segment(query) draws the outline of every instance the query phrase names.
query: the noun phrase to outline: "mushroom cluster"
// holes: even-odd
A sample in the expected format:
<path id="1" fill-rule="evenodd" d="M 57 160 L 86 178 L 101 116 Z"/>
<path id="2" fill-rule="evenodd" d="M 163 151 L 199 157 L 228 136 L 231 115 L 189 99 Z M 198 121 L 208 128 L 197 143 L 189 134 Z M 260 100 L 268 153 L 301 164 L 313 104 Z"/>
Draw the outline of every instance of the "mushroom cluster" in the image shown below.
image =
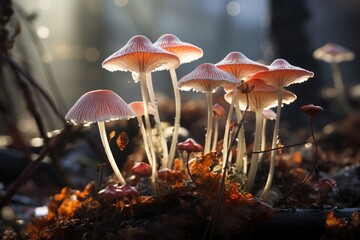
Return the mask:
<path id="1" fill-rule="evenodd" d="M 172 167 L 177 156 L 182 157 L 175 151 L 187 152 L 187 168 L 190 178 L 195 182 L 190 172 L 188 163 L 190 154 L 194 152 L 201 152 L 195 155 L 201 157 L 217 152 L 221 168 L 220 174 L 226 175 L 228 163 L 234 164 L 236 171 L 246 176 L 247 191 L 252 191 L 262 154 L 265 150 L 265 128 L 267 119 L 275 119 L 271 148 L 275 149 L 278 142 L 279 126 L 282 106 L 296 100 L 296 94 L 284 89 L 291 84 L 303 82 L 314 76 L 313 72 L 292 65 L 283 59 L 277 59 L 267 66 L 247 58 L 243 53 L 235 51 L 230 53 L 223 59 L 216 64 L 208 63 L 202 63 L 178 81 L 175 70 L 182 64 L 194 61 L 202 57 L 203 53 L 202 49 L 192 44 L 183 42 L 173 34 L 165 34 L 153 43 L 145 36 L 139 35 L 132 37 L 122 48 L 111 55 L 103 61 L 102 67 L 109 71 L 131 71 L 134 81 L 140 83 L 142 101 L 134 102 L 128 105 L 116 94 L 109 90 L 96 90 L 87 93 L 79 99 L 66 115 L 66 119 L 71 123 L 81 124 L 97 122 L 102 142 L 109 161 L 121 186 L 127 185 L 113 157 L 106 137 L 105 122 L 115 119 L 126 119 L 137 117 L 149 166 L 138 162 L 133 169 L 134 174 L 141 177 L 151 177 L 151 189 L 153 195 L 157 195 L 157 177 L 164 171 L 169 172 Z M 180 127 L 181 107 L 180 90 L 206 93 L 207 118 L 205 138 L 203 147 L 191 139 L 178 144 L 178 135 Z M 155 94 L 152 84 L 152 71 L 169 70 L 174 93 L 175 106 L 173 133 L 169 149 L 162 126 Z M 251 159 L 248 164 L 246 150 L 244 118 L 247 111 L 255 113 L 255 130 L 253 136 Z M 265 201 L 271 186 L 274 172 L 275 150 L 271 150 L 270 165 L 267 181 L 261 196 Z M 224 99 L 230 104 L 226 107 L 222 107 L 217 103 L 213 104 L 213 93 L 220 89 L 224 92 Z M 218 119 L 222 116 L 226 116 L 224 132 L 220 133 Z M 154 116 L 157 135 L 153 134 L 150 115 Z M 236 158 L 232 160 L 233 147 L 236 151 Z M 160 143 L 161 148 L 155 148 L 155 143 Z M 222 152 L 219 144 L 222 139 Z M 276 107 L 276 113 L 270 109 Z M 236 119 L 232 116 L 235 111 Z M 237 123 L 231 128 L 233 122 Z"/>

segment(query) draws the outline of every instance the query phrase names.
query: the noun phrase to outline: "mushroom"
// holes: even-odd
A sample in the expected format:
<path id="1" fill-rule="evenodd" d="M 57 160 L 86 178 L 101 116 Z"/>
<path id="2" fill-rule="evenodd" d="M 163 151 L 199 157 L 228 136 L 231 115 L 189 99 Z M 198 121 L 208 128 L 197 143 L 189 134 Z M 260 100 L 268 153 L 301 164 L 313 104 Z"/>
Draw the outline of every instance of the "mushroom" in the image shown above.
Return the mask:
<path id="1" fill-rule="evenodd" d="M 105 127 L 105 121 L 108 121 L 120 119 L 127 119 L 131 118 L 135 116 L 134 112 L 122 98 L 114 92 L 110 90 L 95 90 L 86 93 L 78 99 L 76 103 L 73 106 L 68 112 L 65 117 L 66 120 L 73 124 L 89 124 L 97 122 L 102 143 L 111 166 L 121 185 L 125 185 L 126 183 L 120 171 L 117 166 L 116 162 L 112 154 L 107 138 Z"/>
<path id="2" fill-rule="evenodd" d="M 216 103 L 217 104 L 214 104 L 212 108 L 213 114 L 213 120 L 214 130 L 213 128 L 214 134 L 213 141 L 211 151 L 216 151 L 216 148 L 218 140 L 218 124 L 219 118 L 225 114 L 225 110 L 221 105 Z"/>
<path id="3" fill-rule="evenodd" d="M 187 63 L 194 61 L 202 57 L 203 53 L 202 49 L 192 44 L 186 42 L 182 42 L 179 38 L 172 34 L 163 34 L 154 44 L 154 45 L 172 53 L 178 57 L 180 61 L 180 64 Z M 170 68 L 169 70 L 171 77 L 174 92 L 175 100 L 175 119 L 173 132 L 169 155 L 168 167 L 171 169 L 175 155 L 176 146 L 178 139 L 178 135 L 180 126 L 181 110 L 181 100 L 179 90 L 176 86 L 177 82 L 177 77 L 176 73 L 175 68 Z"/>
<path id="4" fill-rule="evenodd" d="M 266 83 L 262 80 L 253 78 L 245 82 L 250 86 L 254 86 L 252 91 L 248 93 L 249 105 L 249 111 L 254 111 L 256 119 L 255 135 L 253 145 L 253 152 L 251 158 L 251 163 L 249 172 L 247 178 L 247 186 L 249 192 L 253 186 L 257 171 L 259 155 L 258 151 L 259 152 L 261 148 L 261 143 L 262 123 L 263 125 L 262 116 L 262 112 L 264 109 L 268 109 L 277 105 L 278 93 L 278 89 Z M 283 103 L 289 104 L 296 99 L 296 95 L 282 88 Z M 247 99 L 245 94 L 238 94 L 237 97 L 241 109 L 244 110 L 247 105 Z M 225 96 L 226 101 L 230 102 L 233 100 L 234 94 L 233 92 L 228 92 Z"/>
<path id="5" fill-rule="evenodd" d="M 341 104 L 341 107 L 347 111 L 351 110 L 349 105 L 346 100 L 344 84 L 339 66 L 339 63 L 347 61 L 352 61 L 355 57 L 355 53 L 349 49 L 346 48 L 338 44 L 333 43 L 329 43 L 317 49 L 313 52 L 313 56 L 315 59 L 323 61 L 329 63 L 331 67 L 334 86 L 337 93 L 338 99 Z"/>
<path id="6" fill-rule="evenodd" d="M 201 92 L 206 93 L 208 118 L 207 119 L 207 130 L 205 142 L 204 154 L 210 153 L 210 148 L 212 132 L 212 93 L 216 91 L 221 85 L 226 84 L 237 84 L 238 80 L 232 75 L 218 68 L 214 64 L 208 63 L 203 63 L 196 68 L 190 73 L 181 78 L 177 85 L 181 90 L 187 91 L 192 90 Z"/>
<path id="7" fill-rule="evenodd" d="M 203 147 L 199 144 L 194 141 L 193 139 L 189 138 L 183 142 L 179 143 L 177 146 L 178 150 L 187 152 L 186 164 L 188 173 L 193 182 L 194 180 L 191 174 L 189 166 L 189 158 L 191 153 L 196 152 L 201 152 L 203 151 Z"/>
<path id="8" fill-rule="evenodd" d="M 142 178 L 140 177 L 146 178 L 152 176 L 152 168 L 149 164 L 142 162 L 137 162 L 139 163 L 135 163 L 131 170 L 131 172 L 135 174 L 137 177 Z M 138 190 L 140 193 L 140 179 L 138 179 Z"/>
<path id="9" fill-rule="evenodd" d="M 271 148 L 276 148 L 278 137 L 279 127 L 281 112 L 282 103 L 283 95 L 282 97 L 283 88 L 295 83 L 300 83 L 305 81 L 314 76 L 314 73 L 305 69 L 291 65 L 286 60 L 282 59 L 275 59 L 269 67 L 269 70 L 261 71 L 254 74 L 251 78 L 258 78 L 263 80 L 270 85 L 275 86 L 278 90 L 278 101 L 276 117 L 274 129 Z M 265 198 L 271 186 L 272 182 L 275 163 L 275 151 L 271 151 L 270 167 L 269 172 L 266 184 L 264 188 L 264 192 L 262 193 L 262 197 Z"/>
<path id="10" fill-rule="evenodd" d="M 151 126 L 149 117 L 148 102 L 149 102 L 147 90 L 147 76 L 151 71 L 175 68 L 179 65 L 179 58 L 173 54 L 162 49 L 154 46 L 149 39 L 142 35 L 138 35 L 131 38 L 126 45 L 103 61 L 102 67 L 110 71 L 128 71 L 139 74 L 139 78 L 141 89 L 142 98 L 144 105 L 144 110 L 146 129 L 150 150 L 154 152 L 154 147 L 151 135 Z M 165 167 L 167 159 L 163 159 L 163 164 Z M 160 122 L 157 122 L 159 128 Z M 163 149 L 163 151 L 167 151 L 167 149 Z M 165 141 L 163 138 L 162 142 Z"/>
<path id="11" fill-rule="evenodd" d="M 256 62 L 246 57 L 243 53 L 234 51 L 236 52 L 230 52 L 224 59 L 214 65 L 219 68 L 230 73 L 238 79 L 238 84 L 241 84 L 241 81 L 246 80 L 250 75 L 260 71 L 269 69 L 264 65 Z M 236 96 L 239 93 L 236 89 L 236 85 L 224 85 L 224 89 L 226 92 L 233 91 L 235 95 L 233 99 L 235 100 L 229 104 L 230 106 L 226 122 L 224 135 L 223 148 L 223 153 L 224 163 L 226 162 L 227 154 L 229 146 L 229 130 L 231 117 L 233 110 L 235 102 Z M 240 126 L 238 146 L 239 153 L 237 156 L 237 162 L 241 161 L 245 153 L 245 138 L 244 133 L 243 126 Z M 238 119 L 239 122 L 242 118 L 240 110 L 236 108 Z"/>

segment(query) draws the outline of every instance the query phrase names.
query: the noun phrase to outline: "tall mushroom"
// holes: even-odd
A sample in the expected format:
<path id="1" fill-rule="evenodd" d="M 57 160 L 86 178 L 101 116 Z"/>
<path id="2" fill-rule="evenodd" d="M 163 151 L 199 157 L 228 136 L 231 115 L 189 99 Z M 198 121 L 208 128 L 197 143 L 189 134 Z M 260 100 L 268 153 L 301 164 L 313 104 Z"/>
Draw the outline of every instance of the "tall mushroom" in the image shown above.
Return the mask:
<path id="1" fill-rule="evenodd" d="M 237 84 L 238 80 L 232 75 L 218 68 L 214 64 L 208 63 L 201 64 L 190 73 L 181 78 L 177 85 L 181 89 L 179 90 L 188 91 L 192 90 L 205 93 L 206 95 L 207 112 L 208 112 L 206 133 L 204 154 L 210 153 L 210 149 L 212 130 L 212 93 L 216 91 L 221 85 L 228 84 Z"/>
<path id="2" fill-rule="evenodd" d="M 255 135 L 253 143 L 253 152 L 251 158 L 251 163 L 249 173 L 248 172 L 247 184 L 248 192 L 252 189 L 257 171 L 259 153 L 255 153 L 260 151 L 261 147 L 262 125 L 263 124 L 262 117 L 262 112 L 264 109 L 268 109 L 277 105 L 278 95 L 278 89 L 268 84 L 264 81 L 260 79 L 253 79 L 253 78 L 245 82 L 251 86 L 254 86 L 253 90 L 248 94 L 249 104 L 249 110 L 255 112 L 256 125 L 255 130 Z M 296 99 L 296 95 L 284 89 L 282 89 L 283 103 L 288 104 Z M 246 107 L 247 101 L 245 94 L 238 94 L 237 98 L 243 111 Z M 233 92 L 225 94 L 225 99 L 230 103 L 235 95 Z"/>
<path id="3" fill-rule="evenodd" d="M 161 70 L 175 68 L 179 65 L 179 58 L 173 54 L 162 49 L 154 46 L 149 39 L 142 35 L 138 35 L 131 38 L 126 45 L 103 61 L 102 67 L 110 71 L 128 71 L 139 74 L 139 78 L 141 89 L 142 98 L 144 105 L 145 122 L 146 126 L 147 137 L 151 151 L 154 151 L 154 146 L 152 141 L 150 120 L 149 119 L 149 115 L 148 104 L 149 100 L 147 92 L 147 74 L 154 70 Z"/>
<path id="4" fill-rule="evenodd" d="M 323 61 L 329 63 L 331 67 L 334 86 L 336 91 L 339 102 L 344 110 L 349 111 L 351 110 L 349 105 L 346 99 L 345 89 L 341 73 L 339 66 L 339 63 L 347 61 L 352 61 L 355 57 L 355 53 L 348 49 L 338 44 L 333 43 L 329 43 L 317 49 L 313 52 L 313 56 L 315 59 Z"/>
<path id="5" fill-rule="evenodd" d="M 116 176 L 121 184 L 125 185 L 126 183 L 120 171 L 117 166 L 116 162 L 112 154 L 107 138 L 105 127 L 105 122 L 108 121 L 120 119 L 127 119 L 135 117 L 135 113 L 121 97 L 114 92 L 110 90 L 95 90 L 86 93 L 78 99 L 76 103 L 73 106 L 68 112 L 65 117 L 66 120 L 73 124 L 88 124 L 92 123 L 97 122 L 102 143 L 111 166 Z"/>
<path id="6" fill-rule="evenodd" d="M 186 42 L 182 42 L 179 38 L 172 34 L 163 34 L 154 44 L 154 45 L 172 53 L 178 57 L 180 61 L 180 64 L 187 63 L 194 61 L 202 57 L 203 53 L 202 49 L 192 44 Z M 176 85 L 177 83 L 177 77 L 176 73 L 175 68 L 170 68 L 169 70 L 171 77 L 174 92 L 175 100 L 175 119 L 172 139 L 170 148 L 168 165 L 167 167 L 171 168 L 174 160 L 180 125 L 181 111 L 181 100 L 179 90 Z"/>
<path id="7" fill-rule="evenodd" d="M 292 65 L 283 59 L 275 59 L 269 67 L 269 70 L 258 72 L 253 75 L 252 78 L 258 78 L 263 80 L 267 83 L 277 88 L 278 90 L 278 101 L 276 117 L 273 135 L 271 148 L 276 148 L 278 137 L 280 119 L 283 95 L 283 88 L 295 83 L 300 83 L 305 81 L 314 76 L 313 72 Z M 266 198 L 272 183 L 273 175 L 275 164 L 275 151 L 271 151 L 270 167 L 269 172 L 266 184 L 264 188 L 262 195 L 263 198 Z"/>
<path id="8" fill-rule="evenodd" d="M 243 53 L 234 51 L 236 52 L 230 52 L 224 59 L 214 65 L 219 68 L 230 73 L 238 79 L 238 84 L 240 84 L 242 80 L 246 80 L 250 75 L 260 71 L 269 69 L 264 65 L 256 62 L 246 57 Z M 238 93 L 236 89 L 236 85 L 223 85 L 226 92 L 234 91 L 234 101 L 231 102 L 226 122 L 224 135 L 223 148 L 223 153 L 224 163 L 226 162 L 227 154 L 229 146 L 228 138 L 230 125 L 231 116 L 233 111 L 235 100 Z M 239 133 L 238 151 L 239 151 L 237 162 L 242 159 L 245 152 L 245 148 L 241 145 L 245 145 L 245 139 L 244 135 L 243 126 L 239 126 L 242 128 Z M 237 115 L 241 118 L 241 113 L 239 110 Z M 240 119 L 237 120 L 240 121 Z"/>

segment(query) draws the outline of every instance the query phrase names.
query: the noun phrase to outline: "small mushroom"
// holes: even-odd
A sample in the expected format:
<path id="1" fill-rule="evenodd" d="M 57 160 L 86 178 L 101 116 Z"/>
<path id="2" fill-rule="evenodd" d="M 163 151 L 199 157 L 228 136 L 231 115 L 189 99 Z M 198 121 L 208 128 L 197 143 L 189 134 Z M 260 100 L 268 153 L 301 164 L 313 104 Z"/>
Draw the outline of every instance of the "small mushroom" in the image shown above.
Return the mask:
<path id="1" fill-rule="evenodd" d="M 340 70 L 339 63 L 347 61 L 351 61 L 355 59 L 355 53 L 349 49 L 346 48 L 338 44 L 334 43 L 329 43 L 317 49 L 313 53 L 313 57 L 318 60 L 326 62 L 330 64 L 332 72 L 332 76 L 334 85 L 337 95 L 342 110 L 348 111 L 352 110 L 348 103 L 346 99 L 346 95 L 345 91 L 344 82 L 342 78 L 342 75 Z"/>
<path id="2" fill-rule="evenodd" d="M 122 185 L 125 185 L 126 183 L 120 171 L 117 166 L 116 162 L 112 154 L 107 138 L 105 127 L 105 122 L 108 121 L 120 119 L 127 119 L 131 118 L 135 116 L 134 112 L 122 98 L 114 92 L 109 90 L 97 90 L 88 92 L 81 96 L 65 116 L 65 119 L 71 123 L 76 124 L 89 124 L 95 122 L 97 122 L 101 139 L 107 156 L 111 166 L 115 174 Z"/>
<path id="3" fill-rule="evenodd" d="M 131 172 L 137 176 L 139 178 L 147 178 L 151 176 L 152 174 L 152 168 L 149 164 L 142 162 L 137 162 L 139 163 L 135 163 L 131 170 Z M 138 179 L 138 190 L 140 193 L 140 179 Z"/>
<path id="4" fill-rule="evenodd" d="M 194 61 L 202 57 L 203 53 L 202 49 L 192 44 L 185 42 L 181 41 L 179 38 L 172 34 L 163 34 L 154 44 L 154 45 L 174 54 L 179 58 L 180 64 L 187 63 Z M 177 77 L 176 73 L 175 68 L 170 68 L 169 70 L 171 77 L 174 92 L 175 100 L 175 118 L 173 134 L 169 154 L 169 159 L 167 167 L 171 168 L 172 166 L 175 155 L 176 146 L 178 139 L 178 135 L 180 126 L 181 110 L 181 100 L 179 90 L 176 85 L 177 83 Z"/>
<path id="5" fill-rule="evenodd" d="M 190 138 L 185 141 L 178 144 L 177 148 L 181 151 L 186 151 L 187 153 L 186 164 L 188 173 L 193 182 L 195 179 L 194 180 L 190 171 L 189 164 L 189 158 L 191 153 L 196 152 L 201 152 L 203 151 L 203 147 L 199 144 L 194 141 L 194 140 Z"/>
<path id="6" fill-rule="evenodd" d="M 186 91 L 192 90 L 202 92 L 206 94 L 207 104 L 207 110 L 208 114 L 206 139 L 205 140 L 204 154 L 210 153 L 210 148 L 212 133 L 212 97 L 212 93 L 216 91 L 219 87 L 225 84 L 237 84 L 238 80 L 232 75 L 218 68 L 214 65 L 210 63 L 203 63 L 196 68 L 190 73 L 184 76 L 177 84 L 180 89 Z"/>
<path id="7" fill-rule="evenodd" d="M 305 105 L 301 107 L 300 106 L 300 110 L 306 114 L 312 117 L 313 116 L 317 114 L 318 113 L 323 111 L 323 108 L 320 106 L 316 106 L 313 104 L 307 104 L 309 105 Z"/>

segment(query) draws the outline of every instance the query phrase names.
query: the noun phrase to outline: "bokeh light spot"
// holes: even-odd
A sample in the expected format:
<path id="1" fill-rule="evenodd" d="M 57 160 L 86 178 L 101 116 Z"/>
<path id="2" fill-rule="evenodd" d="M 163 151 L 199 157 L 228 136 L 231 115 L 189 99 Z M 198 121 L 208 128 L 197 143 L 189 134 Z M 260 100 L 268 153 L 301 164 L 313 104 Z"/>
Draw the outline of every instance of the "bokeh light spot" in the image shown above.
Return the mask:
<path id="1" fill-rule="evenodd" d="M 239 3 L 236 1 L 231 1 L 227 4 L 226 8 L 227 12 L 230 16 L 237 16 L 240 12 L 241 8 Z"/>
<path id="2" fill-rule="evenodd" d="M 84 53 L 84 56 L 86 60 L 92 62 L 96 62 L 99 58 L 100 54 L 98 49 L 93 47 L 90 47 L 86 49 Z"/>
<path id="3" fill-rule="evenodd" d="M 128 0 L 114 0 L 115 5 L 119 7 L 124 7 L 128 4 Z"/>
<path id="4" fill-rule="evenodd" d="M 47 27 L 43 26 L 39 26 L 37 29 L 36 34 L 37 32 L 38 37 L 43 38 L 41 39 L 45 39 L 48 38 L 50 34 L 50 30 Z"/>

